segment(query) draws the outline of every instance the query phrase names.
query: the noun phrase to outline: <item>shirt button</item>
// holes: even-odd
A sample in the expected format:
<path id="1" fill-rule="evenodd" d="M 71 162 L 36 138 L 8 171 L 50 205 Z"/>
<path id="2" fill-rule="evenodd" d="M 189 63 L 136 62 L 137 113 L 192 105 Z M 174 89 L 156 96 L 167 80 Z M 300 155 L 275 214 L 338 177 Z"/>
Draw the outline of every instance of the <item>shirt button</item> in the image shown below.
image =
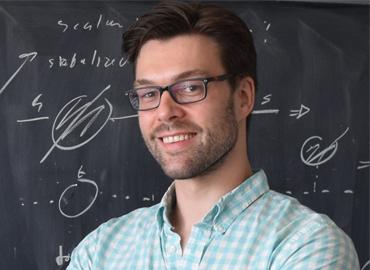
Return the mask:
<path id="1" fill-rule="evenodd" d="M 215 230 L 219 232 L 223 232 L 223 227 L 219 225 L 215 224 L 214 227 Z"/>
<path id="2" fill-rule="evenodd" d="M 175 253 L 176 251 L 176 247 L 173 245 L 169 246 L 168 249 L 169 253 Z"/>

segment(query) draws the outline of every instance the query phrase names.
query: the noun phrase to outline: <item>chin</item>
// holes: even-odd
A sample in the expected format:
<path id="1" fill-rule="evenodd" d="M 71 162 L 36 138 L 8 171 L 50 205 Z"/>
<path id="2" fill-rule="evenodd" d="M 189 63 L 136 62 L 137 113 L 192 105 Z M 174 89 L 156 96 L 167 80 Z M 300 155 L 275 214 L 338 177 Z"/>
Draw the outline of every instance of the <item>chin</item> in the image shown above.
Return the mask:
<path id="1" fill-rule="evenodd" d="M 179 170 L 163 170 L 164 172 L 169 178 L 174 179 L 179 179 L 177 180 L 184 179 L 188 179 L 193 177 L 192 175 L 186 172 Z"/>

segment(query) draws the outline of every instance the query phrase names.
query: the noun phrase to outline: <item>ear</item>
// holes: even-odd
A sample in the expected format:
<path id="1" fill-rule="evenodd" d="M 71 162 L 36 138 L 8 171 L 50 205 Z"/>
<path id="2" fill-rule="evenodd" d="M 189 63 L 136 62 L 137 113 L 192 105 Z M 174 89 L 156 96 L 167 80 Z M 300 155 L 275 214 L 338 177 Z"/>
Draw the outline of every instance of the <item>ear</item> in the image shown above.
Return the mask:
<path id="1" fill-rule="evenodd" d="M 254 81 L 251 77 L 247 76 L 243 76 L 239 81 L 237 85 L 237 88 L 235 92 L 235 108 L 239 119 L 246 119 L 248 115 L 252 112 L 254 104 L 255 96 L 255 86 Z"/>

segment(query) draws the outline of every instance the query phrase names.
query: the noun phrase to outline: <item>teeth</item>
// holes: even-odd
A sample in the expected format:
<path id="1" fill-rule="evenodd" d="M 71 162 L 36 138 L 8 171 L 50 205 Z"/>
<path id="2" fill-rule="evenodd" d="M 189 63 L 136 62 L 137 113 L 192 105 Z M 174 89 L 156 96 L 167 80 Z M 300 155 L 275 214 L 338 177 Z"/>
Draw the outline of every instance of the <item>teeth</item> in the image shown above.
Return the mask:
<path id="1" fill-rule="evenodd" d="M 191 139 L 194 135 L 190 134 L 180 134 L 182 135 L 169 136 L 163 137 L 163 142 L 167 144 Z"/>

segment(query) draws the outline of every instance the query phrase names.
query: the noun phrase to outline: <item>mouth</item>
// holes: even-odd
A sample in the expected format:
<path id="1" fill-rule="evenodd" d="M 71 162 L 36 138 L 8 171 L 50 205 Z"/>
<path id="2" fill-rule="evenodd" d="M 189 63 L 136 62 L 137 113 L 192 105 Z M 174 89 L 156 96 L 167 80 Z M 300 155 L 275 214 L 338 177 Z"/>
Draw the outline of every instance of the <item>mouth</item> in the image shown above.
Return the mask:
<path id="1" fill-rule="evenodd" d="M 160 138 L 164 144 L 170 144 L 185 141 L 192 139 L 195 135 L 196 137 L 196 133 L 184 133 L 182 134 L 178 134 L 169 136 L 165 136 L 161 137 Z"/>

